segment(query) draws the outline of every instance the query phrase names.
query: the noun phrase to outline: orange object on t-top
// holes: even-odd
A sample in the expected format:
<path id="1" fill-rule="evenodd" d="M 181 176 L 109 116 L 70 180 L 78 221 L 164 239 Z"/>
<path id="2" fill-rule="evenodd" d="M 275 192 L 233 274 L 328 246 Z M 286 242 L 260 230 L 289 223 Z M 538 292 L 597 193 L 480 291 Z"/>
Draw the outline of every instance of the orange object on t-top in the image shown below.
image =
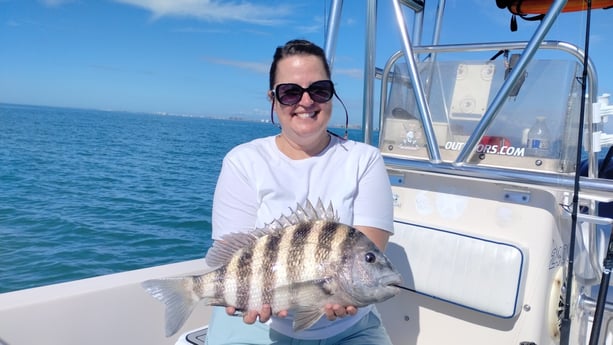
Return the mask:
<path id="1" fill-rule="evenodd" d="M 546 14 L 554 0 L 496 0 L 497 6 L 500 8 L 508 8 L 511 13 L 520 15 L 533 14 Z M 563 12 L 570 12 L 587 10 L 587 0 L 568 0 L 562 11 Z M 613 0 L 592 0 L 592 9 L 604 9 L 613 7 Z"/>

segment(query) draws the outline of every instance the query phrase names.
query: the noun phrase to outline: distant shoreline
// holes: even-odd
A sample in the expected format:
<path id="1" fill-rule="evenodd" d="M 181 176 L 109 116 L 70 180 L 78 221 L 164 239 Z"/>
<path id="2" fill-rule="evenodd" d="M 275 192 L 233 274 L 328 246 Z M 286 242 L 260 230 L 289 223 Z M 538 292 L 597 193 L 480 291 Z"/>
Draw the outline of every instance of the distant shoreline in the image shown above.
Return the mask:
<path id="1" fill-rule="evenodd" d="M 264 118 L 248 117 L 234 115 L 222 116 L 209 115 L 166 112 L 153 112 L 139 111 L 119 110 L 107 109 L 83 108 L 64 106 L 56 106 L 42 105 L 26 104 L 8 103 L 0 102 L 0 107 L 29 108 L 52 109 L 57 109 L 73 111 L 87 111 L 108 112 L 145 115 L 168 116 L 184 117 L 235 121 L 265 123 L 270 123 L 269 118 Z M 362 128 L 361 124 L 350 124 L 347 125 L 349 129 L 361 130 Z M 345 124 L 330 124 L 329 128 L 345 128 Z"/>

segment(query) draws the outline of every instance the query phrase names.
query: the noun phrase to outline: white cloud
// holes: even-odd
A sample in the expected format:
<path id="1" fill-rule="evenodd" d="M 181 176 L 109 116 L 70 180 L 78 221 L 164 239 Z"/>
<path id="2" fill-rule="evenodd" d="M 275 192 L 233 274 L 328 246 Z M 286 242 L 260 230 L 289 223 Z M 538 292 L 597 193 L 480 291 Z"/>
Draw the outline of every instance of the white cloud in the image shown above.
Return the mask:
<path id="1" fill-rule="evenodd" d="M 352 68 L 354 69 L 333 69 L 332 74 L 335 75 L 344 75 L 349 77 L 354 78 L 360 79 L 364 77 L 363 73 L 364 73 L 362 69 Z"/>
<path id="2" fill-rule="evenodd" d="M 262 63 L 246 61 L 230 60 L 224 59 L 206 58 L 206 60 L 212 63 L 217 64 L 236 67 L 242 69 L 244 69 L 259 73 L 268 73 L 270 68 L 270 63 Z"/>
<path id="3" fill-rule="evenodd" d="M 54 7 L 62 5 L 68 3 L 75 1 L 73 0 L 38 0 L 44 5 L 50 7 Z"/>
<path id="4" fill-rule="evenodd" d="M 230 20 L 263 25 L 276 25 L 284 22 L 283 18 L 296 10 L 289 5 L 263 5 L 257 4 L 247 1 L 240 1 L 198 0 L 114 0 L 115 2 L 122 3 L 142 8 L 152 12 L 156 18 L 167 16 L 190 17 L 208 21 L 225 21 Z M 63 1 L 61 0 L 44 0 L 47 1 Z"/>
<path id="5" fill-rule="evenodd" d="M 269 73 L 270 63 L 246 61 L 234 60 L 223 59 L 217 58 L 203 58 L 207 61 L 214 64 L 236 67 L 237 68 L 247 70 L 258 73 L 262 73 L 266 74 Z M 352 78 L 359 79 L 363 78 L 363 70 L 358 68 L 348 69 L 339 69 L 333 68 L 332 72 L 333 76 L 342 75 Z"/>

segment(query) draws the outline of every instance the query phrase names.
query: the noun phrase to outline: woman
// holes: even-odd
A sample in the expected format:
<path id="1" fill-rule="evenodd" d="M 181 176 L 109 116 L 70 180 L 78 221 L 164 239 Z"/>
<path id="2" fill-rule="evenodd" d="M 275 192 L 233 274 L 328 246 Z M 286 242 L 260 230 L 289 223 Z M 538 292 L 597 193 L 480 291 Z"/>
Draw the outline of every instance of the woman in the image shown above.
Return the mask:
<path id="1" fill-rule="evenodd" d="M 304 205 L 307 200 L 314 203 L 319 199 L 332 203 L 340 218 L 340 222 L 352 225 L 371 239 L 379 248 L 384 249 L 393 230 L 391 189 L 381 155 L 375 147 L 331 135 L 327 128 L 332 112 L 332 97 L 336 95 L 330 76 L 330 71 L 323 50 L 309 41 L 293 40 L 276 50 L 270 71 L 270 85 L 268 96 L 272 103 L 271 114 L 276 111 L 282 132 L 278 135 L 259 139 L 237 146 L 226 155 L 215 191 L 213 209 L 213 239 L 218 240 L 225 234 L 236 232 L 248 232 L 269 223 L 297 204 Z M 215 308 L 208 332 L 207 344 L 288 344 L 297 339 L 315 344 L 326 338 L 326 344 L 390 344 L 389 339 L 373 306 L 358 309 L 352 306 L 328 305 L 325 316 L 310 328 L 300 332 L 292 332 L 292 316 L 285 311 L 271 317 L 270 306 L 260 311 L 249 311 L 242 318 L 233 316 L 234 308 Z"/>

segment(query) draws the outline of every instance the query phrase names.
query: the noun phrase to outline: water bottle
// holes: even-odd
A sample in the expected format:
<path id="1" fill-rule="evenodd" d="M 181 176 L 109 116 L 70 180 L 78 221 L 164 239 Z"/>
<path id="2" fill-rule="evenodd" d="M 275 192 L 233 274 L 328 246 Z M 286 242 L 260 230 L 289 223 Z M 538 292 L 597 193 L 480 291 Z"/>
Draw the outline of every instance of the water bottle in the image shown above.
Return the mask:
<path id="1" fill-rule="evenodd" d="M 551 144 L 550 133 L 545 121 L 545 117 L 540 116 L 536 118 L 536 121 L 530 129 L 527 136 L 527 143 L 526 154 L 530 156 L 543 157 L 550 156 L 551 148 Z"/>

